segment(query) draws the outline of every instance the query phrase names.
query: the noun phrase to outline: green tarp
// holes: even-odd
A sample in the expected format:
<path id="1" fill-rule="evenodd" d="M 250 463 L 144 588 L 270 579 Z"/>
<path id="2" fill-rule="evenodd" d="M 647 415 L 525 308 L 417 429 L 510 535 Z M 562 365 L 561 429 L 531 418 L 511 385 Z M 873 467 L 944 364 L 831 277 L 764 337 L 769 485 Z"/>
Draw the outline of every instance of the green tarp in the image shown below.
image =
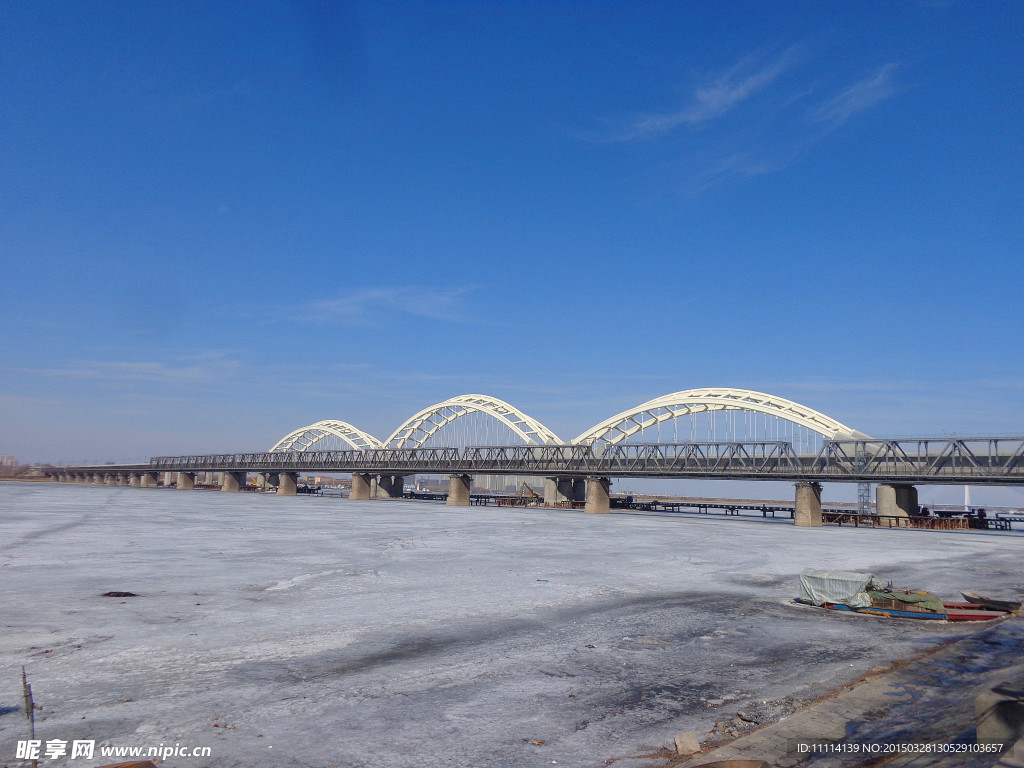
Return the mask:
<path id="1" fill-rule="evenodd" d="M 868 607 L 872 604 L 867 591 L 883 587 L 880 581 L 871 574 L 867 574 L 840 570 L 823 570 L 805 569 L 800 575 L 800 601 L 819 606 L 826 603 L 849 605 L 853 607 Z"/>
<path id="2" fill-rule="evenodd" d="M 909 604 L 907 610 L 912 610 L 916 607 L 939 613 L 945 613 L 945 608 L 942 599 L 935 595 L 924 592 L 913 592 L 909 593 L 884 591 L 870 591 L 868 595 L 882 599 L 890 599 Z"/>

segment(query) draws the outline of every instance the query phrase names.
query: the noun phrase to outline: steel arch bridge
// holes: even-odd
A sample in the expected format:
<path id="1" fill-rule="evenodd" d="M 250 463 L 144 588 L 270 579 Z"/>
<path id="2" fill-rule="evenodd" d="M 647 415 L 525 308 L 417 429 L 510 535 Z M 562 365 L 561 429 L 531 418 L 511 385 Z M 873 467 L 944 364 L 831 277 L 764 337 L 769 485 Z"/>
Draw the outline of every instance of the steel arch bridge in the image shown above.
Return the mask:
<path id="1" fill-rule="evenodd" d="M 375 437 L 345 422 L 336 420 L 324 420 L 293 431 L 281 439 L 269 451 L 271 452 L 305 451 L 315 446 L 324 447 L 322 442 L 333 437 L 351 449 L 360 450 L 382 448 L 383 444 Z"/>
<path id="2" fill-rule="evenodd" d="M 488 417 L 504 427 L 527 444 L 554 444 L 562 442 L 557 435 L 542 424 L 504 401 L 485 395 L 469 394 L 454 397 L 420 411 L 395 430 L 385 443 L 388 448 L 422 447 L 428 444 L 441 429 L 461 419 L 471 418 L 475 413 Z"/>
<path id="3" fill-rule="evenodd" d="M 815 433 L 828 440 L 847 438 L 864 439 L 868 436 L 810 408 L 778 396 L 747 390 L 727 388 L 707 388 L 686 390 L 658 397 L 614 416 L 596 425 L 575 438 L 573 444 L 594 444 L 600 442 L 616 445 L 665 422 L 687 416 L 693 417 L 702 414 L 712 416 L 717 412 L 745 413 L 781 419 Z M 758 427 L 756 422 L 743 425 L 747 431 L 743 438 L 750 437 L 748 429 Z M 664 442 L 680 442 L 676 433 L 673 440 Z M 707 419 L 713 427 L 715 420 Z M 728 438 L 737 439 L 735 433 Z M 658 434 L 657 442 L 663 442 Z"/>
<path id="4" fill-rule="evenodd" d="M 794 438 L 798 430 L 823 440 L 870 439 L 867 435 L 809 407 L 778 396 L 748 390 L 728 388 L 703 388 L 674 392 L 643 403 L 600 422 L 570 441 L 574 445 L 617 445 L 631 442 L 662 443 L 696 442 L 711 439 L 741 440 Z M 383 441 L 343 421 L 325 420 L 294 430 L 276 443 L 270 452 L 318 450 L 337 444 L 357 451 L 381 448 L 405 449 L 432 446 L 457 447 L 510 444 L 545 445 L 564 444 L 553 431 L 505 401 L 479 393 L 455 396 L 417 412 Z M 468 425 L 458 436 L 453 433 L 454 426 Z M 663 439 L 662 426 L 673 428 Z M 679 425 L 683 420 L 684 432 L 680 440 Z M 655 432 L 653 440 L 649 439 L 651 429 Z"/>

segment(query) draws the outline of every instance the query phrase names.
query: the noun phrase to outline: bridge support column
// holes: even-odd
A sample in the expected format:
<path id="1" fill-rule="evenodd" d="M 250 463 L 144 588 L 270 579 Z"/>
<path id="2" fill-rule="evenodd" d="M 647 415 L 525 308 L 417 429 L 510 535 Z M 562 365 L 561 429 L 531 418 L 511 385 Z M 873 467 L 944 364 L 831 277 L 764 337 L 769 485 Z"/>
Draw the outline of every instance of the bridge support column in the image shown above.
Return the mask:
<path id="1" fill-rule="evenodd" d="M 454 474 L 450 476 L 448 497 L 445 504 L 452 506 L 470 506 L 470 498 L 471 476 L 464 474 Z"/>
<path id="2" fill-rule="evenodd" d="M 158 474 L 154 472 L 142 472 L 140 479 L 140 487 L 156 488 L 159 485 Z"/>
<path id="3" fill-rule="evenodd" d="M 609 489 L 611 484 L 609 479 L 604 477 L 587 477 L 585 483 L 585 512 L 602 514 L 610 512 L 610 506 Z"/>
<path id="4" fill-rule="evenodd" d="M 185 472 L 179 472 L 177 476 L 176 486 L 177 490 L 194 490 L 195 486 L 195 473 Z"/>
<path id="5" fill-rule="evenodd" d="M 544 502 L 546 506 L 554 506 L 559 503 L 566 502 L 570 502 L 574 500 L 574 478 L 558 477 L 552 478 L 545 478 L 544 489 Z"/>
<path id="6" fill-rule="evenodd" d="M 374 497 L 380 499 L 386 499 L 401 498 L 404 490 L 404 477 L 400 475 L 382 475 L 377 478 L 376 485 L 376 491 Z"/>
<path id="7" fill-rule="evenodd" d="M 585 502 L 587 498 L 587 489 L 589 485 L 588 480 L 581 478 L 576 478 L 572 480 L 572 495 L 571 500 L 575 502 Z"/>
<path id="8" fill-rule="evenodd" d="M 104 477 L 104 484 L 109 485 L 116 485 L 117 480 L 116 479 L 116 475 L 112 474 L 106 474 Z"/>
<path id="9" fill-rule="evenodd" d="M 357 473 L 352 473 L 352 483 L 349 495 L 349 499 L 354 500 L 366 500 L 370 499 L 371 482 L 371 476 L 367 474 Z"/>
<path id="10" fill-rule="evenodd" d="M 226 471 L 221 473 L 221 486 L 220 490 L 223 492 L 237 492 L 246 484 L 247 472 L 234 472 Z"/>
<path id="11" fill-rule="evenodd" d="M 545 506 L 554 506 L 556 502 L 556 490 L 557 478 L 544 478 L 543 493 L 543 499 Z"/>
<path id="12" fill-rule="evenodd" d="M 133 472 L 129 474 L 129 485 L 132 487 L 141 487 L 141 482 L 142 474 Z"/>
<path id="13" fill-rule="evenodd" d="M 821 494 L 822 488 L 821 484 L 814 482 L 796 482 L 794 518 L 794 525 L 805 527 L 821 527 L 823 523 L 821 503 Z"/>
<path id="14" fill-rule="evenodd" d="M 275 483 L 277 487 L 276 495 L 283 496 L 293 496 L 297 495 L 297 482 L 298 474 L 294 472 L 282 472 L 277 475 L 277 482 Z"/>
<path id="15" fill-rule="evenodd" d="M 918 492 L 915 486 L 907 484 L 879 484 L 876 489 L 876 514 L 885 516 L 908 517 L 917 513 L 918 507 Z"/>

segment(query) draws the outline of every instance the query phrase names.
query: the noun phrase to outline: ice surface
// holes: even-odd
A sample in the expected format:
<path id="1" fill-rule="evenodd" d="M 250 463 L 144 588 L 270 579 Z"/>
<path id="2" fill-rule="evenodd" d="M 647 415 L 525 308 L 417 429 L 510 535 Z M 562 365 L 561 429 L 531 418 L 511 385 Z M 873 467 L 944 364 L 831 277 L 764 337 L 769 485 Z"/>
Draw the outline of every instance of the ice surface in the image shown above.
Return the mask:
<path id="1" fill-rule="evenodd" d="M 1024 582 L 1019 566 L 1024 540 L 1020 533 L 907 531 L 840 528 L 799 529 L 783 519 L 627 514 L 594 516 L 575 511 L 445 506 L 436 502 L 372 501 L 78 485 L 0 483 L 0 764 L 15 765 L 15 742 L 25 737 L 20 678 L 24 664 L 38 704 L 37 737 L 146 746 L 176 744 L 212 747 L 212 758 L 170 758 L 164 765 L 197 768 L 456 766 L 465 767 L 601 766 L 609 758 L 650 753 L 689 729 L 702 734 L 749 702 L 824 691 L 882 663 L 975 631 L 976 627 L 870 618 L 790 605 L 804 567 L 858 570 L 953 598 L 962 589 L 1019 599 Z M 117 760 L 41 760 L 40 766 L 92 766 Z M 108 591 L 135 591 L 135 598 L 101 598 Z"/>

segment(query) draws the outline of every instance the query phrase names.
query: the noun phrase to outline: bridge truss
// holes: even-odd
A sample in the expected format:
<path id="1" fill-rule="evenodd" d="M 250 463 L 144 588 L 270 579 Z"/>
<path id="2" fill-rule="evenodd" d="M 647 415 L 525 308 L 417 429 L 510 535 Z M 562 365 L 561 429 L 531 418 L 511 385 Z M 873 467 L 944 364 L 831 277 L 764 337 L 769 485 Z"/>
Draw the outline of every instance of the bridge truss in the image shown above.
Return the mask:
<path id="1" fill-rule="evenodd" d="M 269 472 L 298 471 L 355 472 L 394 475 L 431 474 L 505 474 L 580 477 L 590 476 L 741 479 L 1008 485 L 1024 484 L 1024 437 L 998 438 L 925 438 L 912 440 L 830 439 L 814 454 L 799 454 L 790 443 L 778 441 L 595 445 L 571 444 L 467 447 L 387 448 L 339 451 L 316 450 L 167 457 L 158 457 L 137 468 L 152 471 L 232 471 Z M 104 469 L 98 467 L 69 469 Z"/>

